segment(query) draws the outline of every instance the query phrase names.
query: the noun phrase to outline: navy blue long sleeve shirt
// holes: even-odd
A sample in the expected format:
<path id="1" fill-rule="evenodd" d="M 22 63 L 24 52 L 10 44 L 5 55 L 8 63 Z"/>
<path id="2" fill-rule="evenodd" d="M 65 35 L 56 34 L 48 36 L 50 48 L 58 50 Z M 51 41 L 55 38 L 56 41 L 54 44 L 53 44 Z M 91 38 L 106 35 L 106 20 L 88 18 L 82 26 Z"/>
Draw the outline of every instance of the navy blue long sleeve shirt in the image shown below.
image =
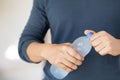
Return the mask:
<path id="1" fill-rule="evenodd" d="M 30 43 L 34 41 L 44 43 L 44 37 L 48 29 L 52 30 L 51 31 L 52 43 L 60 44 L 61 43 L 70 42 L 72 43 L 77 37 L 85 35 L 83 34 L 84 30 L 89 29 L 97 31 L 105 30 L 106 31 L 112 35 L 117 38 L 120 38 L 120 0 L 34 0 L 33 8 L 31 12 L 31 15 L 27 24 L 20 38 L 19 45 L 19 54 L 22 59 L 28 62 L 30 62 L 29 58 L 26 53 L 26 50 Z M 90 53 L 85 57 L 85 60 L 82 65 L 78 67 L 78 69 L 72 72 L 65 78 L 62 80 L 120 80 L 120 73 L 119 56 L 114 57 L 110 55 L 102 56 L 100 56 L 93 48 Z M 44 68 L 45 76 L 46 74 L 46 79 L 44 80 L 57 80 L 51 74 L 49 68 L 50 70 L 50 64 L 51 63 L 47 62 Z"/>

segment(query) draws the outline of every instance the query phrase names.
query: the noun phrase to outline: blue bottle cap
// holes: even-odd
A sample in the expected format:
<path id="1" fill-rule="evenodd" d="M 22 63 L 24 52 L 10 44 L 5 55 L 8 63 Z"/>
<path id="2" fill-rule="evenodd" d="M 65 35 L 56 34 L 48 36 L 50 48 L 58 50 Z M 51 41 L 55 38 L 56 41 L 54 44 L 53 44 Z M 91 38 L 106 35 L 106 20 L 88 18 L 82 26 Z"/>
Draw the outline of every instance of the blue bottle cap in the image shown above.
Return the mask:
<path id="1" fill-rule="evenodd" d="M 86 35 L 87 37 L 88 38 L 92 38 L 90 37 L 94 34 L 91 32 L 90 32 Z"/>

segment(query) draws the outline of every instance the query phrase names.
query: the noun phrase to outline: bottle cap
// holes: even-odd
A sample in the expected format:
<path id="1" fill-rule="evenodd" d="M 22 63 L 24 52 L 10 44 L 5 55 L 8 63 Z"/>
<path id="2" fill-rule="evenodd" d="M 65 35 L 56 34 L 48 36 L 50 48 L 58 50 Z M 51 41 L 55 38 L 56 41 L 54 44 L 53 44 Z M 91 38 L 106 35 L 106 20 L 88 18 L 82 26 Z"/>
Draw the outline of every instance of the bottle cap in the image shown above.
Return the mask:
<path id="1" fill-rule="evenodd" d="M 90 37 L 94 34 L 91 32 L 90 32 L 86 35 L 87 37 L 88 38 L 92 38 Z"/>

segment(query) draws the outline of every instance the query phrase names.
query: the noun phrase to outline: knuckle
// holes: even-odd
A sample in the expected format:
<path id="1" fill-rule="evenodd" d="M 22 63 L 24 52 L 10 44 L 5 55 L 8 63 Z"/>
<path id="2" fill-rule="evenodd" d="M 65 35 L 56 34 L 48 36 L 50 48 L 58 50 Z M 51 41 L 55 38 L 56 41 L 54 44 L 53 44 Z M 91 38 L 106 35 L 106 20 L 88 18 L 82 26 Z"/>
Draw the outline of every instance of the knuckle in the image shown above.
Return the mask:
<path id="1" fill-rule="evenodd" d="M 68 47 L 65 45 L 63 45 L 62 48 L 64 50 Z"/>
<path id="2" fill-rule="evenodd" d="M 106 55 L 104 53 L 100 52 L 98 53 L 102 56 Z"/>
<path id="3" fill-rule="evenodd" d="M 98 53 L 102 56 L 103 56 L 103 53 L 101 52 Z"/>
<path id="4" fill-rule="evenodd" d="M 76 68 L 78 67 L 73 64 L 71 64 L 70 68 L 75 69 L 73 70 L 78 69 Z"/>
<path id="5" fill-rule="evenodd" d="M 112 41 L 110 39 L 108 42 L 109 46 L 112 46 Z"/>
<path id="6" fill-rule="evenodd" d="M 70 64 L 70 68 L 74 68 L 73 64 Z"/>
<path id="7" fill-rule="evenodd" d="M 113 54 L 113 56 L 117 56 L 117 54 Z"/>
<path id="8" fill-rule="evenodd" d="M 58 65 L 59 63 L 58 59 L 57 61 L 56 59 L 54 62 L 54 65 Z"/>
<path id="9" fill-rule="evenodd" d="M 83 58 L 82 53 L 79 57 L 79 60 L 82 61 L 84 60 L 84 56 Z"/>
<path id="10" fill-rule="evenodd" d="M 77 68 L 77 66 L 74 65 L 73 68 L 75 71 Z"/>
<path id="11" fill-rule="evenodd" d="M 78 60 L 77 65 L 81 65 L 82 63 L 83 62 L 79 61 Z"/>
<path id="12" fill-rule="evenodd" d="M 73 58 L 73 63 L 76 63 L 77 61 L 77 60 Z"/>
<path id="13" fill-rule="evenodd" d="M 104 54 L 100 53 L 101 56 L 104 56 Z"/>
<path id="14" fill-rule="evenodd" d="M 67 68 L 66 71 L 71 72 L 72 70 L 73 69 Z"/>
<path id="15" fill-rule="evenodd" d="M 75 57 L 76 55 L 72 50 L 70 54 Z"/>
<path id="16" fill-rule="evenodd" d="M 62 65 L 61 68 L 65 70 L 66 70 L 66 66 Z"/>
<path id="17" fill-rule="evenodd" d="M 72 44 L 68 42 L 69 43 L 65 43 L 69 46 Z"/>
<path id="18" fill-rule="evenodd" d="M 75 56 L 76 54 L 72 52 L 68 54 L 72 55 L 70 56 Z"/>
<path id="19" fill-rule="evenodd" d="M 96 48 L 95 47 L 95 51 L 99 52 L 100 51 Z"/>
<path id="20" fill-rule="evenodd" d="M 64 70 L 67 70 L 67 67 L 63 67 Z"/>
<path id="21" fill-rule="evenodd" d="M 112 54 L 112 56 L 118 56 L 116 54 Z"/>
<path id="22" fill-rule="evenodd" d="M 73 53 L 71 54 L 75 57 L 77 57 L 78 53 Z M 75 61 L 76 61 L 76 60 L 75 59 Z"/>
<path id="23" fill-rule="evenodd" d="M 101 34 L 106 34 L 106 31 L 103 30 L 99 32 L 103 33 Z"/>
<path id="24" fill-rule="evenodd" d="M 108 52 L 111 52 L 112 51 L 112 47 L 110 45 L 108 48 Z"/>
<path id="25" fill-rule="evenodd" d="M 64 55 L 63 52 L 60 52 L 58 56 L 57 57 L 58 60 L 62 59 Z"/>
<path id="26" fill-rule="evenodd" d="M 65 66 L 62 68 L 67 71 L 69 71 L 69 68 Z"/>
<path id="27" fill-rule="evenodd" d="M 56 65 L 60 65 L 58 64 L 61 63 L 62 60 L 59 58 L 61 57 L 57 58 L 58 59 L 54 60 L 54 64 Z"/>

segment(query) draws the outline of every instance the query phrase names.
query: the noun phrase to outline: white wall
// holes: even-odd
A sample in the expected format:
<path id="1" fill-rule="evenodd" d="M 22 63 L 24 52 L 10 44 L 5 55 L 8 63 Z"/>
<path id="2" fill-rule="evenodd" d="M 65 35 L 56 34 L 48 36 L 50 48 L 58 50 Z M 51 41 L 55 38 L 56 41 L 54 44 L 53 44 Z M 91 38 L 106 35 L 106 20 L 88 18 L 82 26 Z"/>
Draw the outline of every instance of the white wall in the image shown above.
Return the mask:
<path id="1" fill-rule="evenodd" d="M 19 58 L 17 50 L 18 40 L 23 29 L 27 21 L 31 10 L 32 4 L 32 0 L 0 0 L 0 80 L 42 80 L 42 79 L 44 75 L 42 70 L 44 63 L 45 62 L 38 64 L 30 64 L 23 61 Z M 47 36 L 46 40 L 49 41 L 48 38 Z"/>

